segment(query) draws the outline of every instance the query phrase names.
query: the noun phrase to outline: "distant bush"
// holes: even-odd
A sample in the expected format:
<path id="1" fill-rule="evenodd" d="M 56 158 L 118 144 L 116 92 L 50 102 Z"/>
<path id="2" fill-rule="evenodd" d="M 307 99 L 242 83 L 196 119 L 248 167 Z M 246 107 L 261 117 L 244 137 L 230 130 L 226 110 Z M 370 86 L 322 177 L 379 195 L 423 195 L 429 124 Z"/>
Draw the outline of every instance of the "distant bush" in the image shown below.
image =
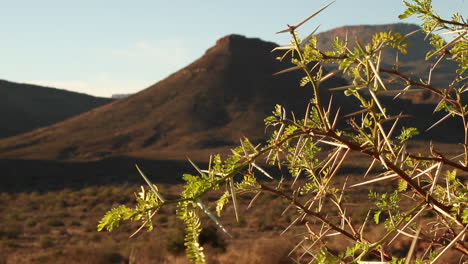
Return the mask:
<path id="1" fill-rule="evenodd" d="M 213 225 L 210 225 L 202 229 L 199 236 L 199 241 L 201 245 L 205 247 L 208 246 L 212 247 L 213 249 L 217 249 L 218 251 L 225 252 L 227 247 L 227 244 L 225 240 L 219 233 L 217 227 Z"/>
<path id="2" fill-rule="evenodd" d="M 37 225 L 37 223 L 38 223 L 36 219 L 32 218 L 29 218 L 25 220 L 24 223 L 25 225 L 29 227 L 33 227 Z"/>
<path id="3" fill-rule="evenodd" d="M 58 219 L 50 219 L 48 220 L 47 221 L 47 225 L 53 227 L 60 227 L 65 225 L 63 221 L 64 220 Z"/>
<path id="4" fill-rule="evenodd" d="M 1 241 L 1 244 L 7 247 L 12 248 L 21 248 L 21 245 L 18 243 L 14 241 L 10 240 L 3 240 L 5 241 Z"/>
<path id="5" fill-rule="evenodd" d="M 40 236 L 38 242 L 40 248 L 44 249 L 49 248 L 54 246 L 54 244 L 53 239 L 48 236 Z"/>
<path id="6" fill-rule="evenodd" d="M 237 220 L 239 219 L 238 194 L 253 193 L 253 200 L 266 193 L 286 201 L 287 209 L 293 208 L 294 215 L 286 229 L 302 226 L 300 242 L 291 249 L 296 252 L 295 263 L 356 263 L 369 260 L 379 260 L 385 263 L 436 263 L 451 249 L 457 251 L 463 262 L 468 256 L 466 234 L 468 227 L 468 188 L 465 175 L 468 171 L 468 108 L 464 99 L 467 90 L 468 48 L 468 25 L 458 13 L 448 20 L 442 18 L 432 9 L 430 0 L 416 0 L 412 2 L 403 1 L 407 8 L 400 18 L 416 15 L 423 19 L 422 27 L 434 48 L 425 57 L 437 59 L 426 80 L 414 80 L 400 72 L 398 63 L 388 69 L 380 63 L 383 49 L 394 49 L 402 53 L 406 53 L 408 36 L 393 32 L 382 32 L 375 35 L 370 43 L 336 38 L 332 50 L 320 50 L 317 46 L 317 37 L 313 36 L 308 43 L 302 43 L 297 34 L 297 29 L 324 9 L 320 10 L 303 21 L 280 32 L 292 34 L 292 44 L 275 49 L 284 52 L 279 59 L 290 59 L 294 66 L 281 72 L 303 70 L 305 77 L 300 81 L 300 86 L 311 86 L 313 96 L 303 117 L 277 105 L 272 115 L 265 119 L 266 125 L 276 129 L 266 145 L 254 145 L 247 139 L 243 139 L 240 146 L 232 150 L 232 154 L 223 160 L 220 155 L 212 156 L 207 170 L 200 169 L 192 163 L 199 175 L 184 174 L 186 184 L 179 199 L 166 199 L 161 191 L 138 169 L 149 186 L 138 194 L 136 208 L 130 208 L 123 205 L 107 212 L 98 225 L 99 230 L 112 230 L 120 225 L 123 220 L 142 221 L 142 226 L 152 230 L 152 218 L 160 208 L 177 204 L 177 216 L 185 225 L 185 235 L 171 237 L 169 251 L 176 252 L 184 245 L 188 256 L 195 263 L 206 263 L 201 243 L 203 231 L 200 214 L 205 214 L 222 231 L 229 233 L 218 218 L 228 202 L 232 202 Z M 431 144 L 428 148 L 428 154 L 410 152 L 406 146 L 410 139 L 420 132 L 414 127 L 398 127 L 399 120 L 406 117 L 404 113 L 392 115 L 381 102 L 378 95 L 385 93 L 391 81 L 392 87 L 398 86 L 397 95 L 411 91 L 415 87 L 431 92 L 441 100 L 433 111 L 446 113 L 435 125 L 449 118 L 461 121 L 465 140 L 457 156 L 449 157 Z M 347 112 L 333 105 L 333 101 L 326 102 L 319 96 L 320 84 L 338 72 L 327 73 L 322 66 L 326 63 L 335 63 L 342 74 L 349 76 L 353 80 L 349 86 L 334 88 L 341 91 L 361 107 L 354 112 Z M 334 180 L 336 175 L 351 158 L 352 152 L 370 164 L 364 178 L 347 180 L 339 186 Z M 437 89 L 431 85 L 431 74 L 442 60 L 450 60 L 458 65 L 455 78 L 447 81 L 447 87 Z M 366 200 L 367 212 L 352 209 L 349 201 L 352 196 L 363 197 L 353 190 L 363 185 L 370 189 Z M 272 258 L 259 260 L 259 263 L 286 263 L 291 255 L 276 249 L 270 241 L 264 246 Z M 274 175 L 282 175 L 285 168 L 294 179 L 290 186 Z M 264 157 L 267 164 L 279 168 L 277 174 L 262 169 Z M 223 190 L 214 203 L 209 201 L 205 194 Z M 442 29 L 455 38 L 447 42 L 438 34 Z M 265 201 L 273 212 L 281 205 Z M 328 242 L 334 240 L 342 243 L 333 249 Z M 379 183 L 385 183 L 385 189 L 371 189 Z M 391 250 L 394 244 L 403 246 L 402 250 Z M 355 42 L 354 48 L 348 48 L 351 41 Z M 342 123 L 347 123 L 348 127 L 340 128 Z M 429 113 L 421 113 L 425 119 Z M 426 221 L 429 213 L 432 221 Z"/>
<path id="7" fill-rule="evenodd" d="M 100 234 L 96 233 L 90 233 L 92 234 L 88 234 L 88 240 L 90 241 L 97 242 L 101 241 L 101 237 Z"/>
<path id="8" fill-rule="evenodd" d="M 141 263 L 139 262 L 129 262 L 129 260 L 121 254 L 121 252 L 111 245 L 105 243 L 95 248 L 93 247 L 80 247 L 74 248 L 69 250 L 65 256 L 60 254 L 58 256 L 54 256 L 54 259 L 48 261 L 44 261 L 40 263 L 65 263 L 88 264 L 113 264 L 136 263 Z"/>
<path id="9" fill-rule="evenodd" d="M 184 242 L 185 244 L 184 238 L 184 234 L 182 230 L 176 229 L 178 230 L 172 231 L 174 232 L 169 233 L 166 242 L 166 250 L 173 255 L 179 255 L 183 253 L 185 249 Z"/>
<path id="10" fill-rule="evenodd" d="M 70 223 L 70 226 L 74 226 L 77 227 L 82 225 L 82 223 L 81 222 L 76 220 L 72 220 Z"/>
<path id="11" fill-rule="evenodd" d="M 22 234 L 23 230 L 21 226 L 12 224 L 11 225 L 7 225 L 3 227 L 0 227 L 0 238 L 4 238 L 11 239 L 17 238 Z"/>

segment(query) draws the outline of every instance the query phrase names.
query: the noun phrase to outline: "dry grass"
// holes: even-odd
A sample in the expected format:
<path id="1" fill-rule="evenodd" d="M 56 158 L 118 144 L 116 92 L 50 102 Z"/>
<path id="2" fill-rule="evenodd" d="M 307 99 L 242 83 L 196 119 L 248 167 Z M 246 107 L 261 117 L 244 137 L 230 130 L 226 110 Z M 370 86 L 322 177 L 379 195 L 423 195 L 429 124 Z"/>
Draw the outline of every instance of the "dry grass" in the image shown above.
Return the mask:
<path id="1" fill-rule="evenodd" d="M 78 190 L 66 190 L 41 193 L 0 193 L 0 263 L 127 263 L 131 261 L 135 263 L 188 263 L 183 251 L 183 237 L 180 232 L 181 226 L 174 219 L 174 208 L 163 210 L 161 215 L 156 217 L 156 231 L 151 233 L 143 232 L 133 239 L 127 237 L 139 226 L 130 224 L 126 224 L 116 232 L 108 233 L 100 233 L 96 231 L 97 222 L 108 209 L 118 204 L 125 203 L 132 206 L 133 192 L 137 190 L 137 186 L 108 186 L 104 187 L 90 187 Z M 209 252 L 219 254 L 232 254 L 231 241 L 226 241 L 221 234 L 212 231 L 205 238 L 207 246 Z M 176 193 L 181 186 L 169 185 L 161 187 L 171 193 Z M 175 242 L 182 246 L 179 251 L 173 249 Z M 240 238 L 242 232 L 235 230 Z M 227 246 L 229 253 L 224 253 Z"/>
<path id="2" fill-rule="evenodd" d="M 133 206 L 134 192 L 138 190 L 138 186 L 131 185 L 98 186 L 72 190 L 66 189 L 60 191 L 20 193 L 0 193 L 0 263 L 165 263 L 189 263 L 183 252 L 183 239 L 181 224 L 174 219 L 175 208 L 164 208 L 155 218 L 156 231 L 149 233 L 144 231 L 132 239 L 127 238 L 138 228 L 137 224 L 126 223 L 116 231 L 109 233 L 95 231 L 97 222 L 107 210 L 120 204 Z M 305 232 L 304 222 L 309 221 L 314 226 L 313 218 L 297 224 L 283 236 L 278 236 L 293 219 L 294 208 L 281 216 L 282 211 L 287 207 L 288 203 L 271 195 L 264 194 L 255 203 L 253 209 L 245 210 L 252 196 L 244 195 L 239 197 L 241 217 L 240 223 L 236 223 L 232 206 L 227 207 L 221 219 L 233 237 L 229 238 L 223 233 L 210 231 L 205 235 L 204 241 L 208 263 L 269 263 L 274 264 L 293 263 L 288 254 L 293 245 L 301 240 L 299 234 Z M 368 190 L 364 189 L 353 190 L 351 203 L 356 205 L 349 214 L 361 221 L 366 217 L 368 210 L 374 208 L 367 201 Z M 363 164 L 356 159 L 355 167 L 348 169 L 336 179 L 338 186 L 348 175 L 351 182 L 359 180 Z M 160 188 L 167 195 L 173 197 L 181 190 L 181 184 L 161 184 Z M 390 246 L 392 251 L 405 254 L 409 241 L 402 240 Z M 343 241 L 330 240 L 329 247 L 334 250 L 343 250 L 346 245 Z M 367 239 L 374 242 L 383 231 L 377 228 Z M 373 186 L 374 190 L 385 190 L 389 186 L 383 185 Z M 202 219 L 207 223 L 206 230 L 212 229 L 209 219 Z M 205 198 L 209 200 L 214 200 L 215 195 Z M 298 258 L 297 253 L 291 256 Z"/>
<path id="3" fill-rule="evenodd" d="M 181 224 L 174 219 L 174 208 L 166 208 L 155 218 L 156 228 L 154 232 L 142 232 L 133 239 L 127 237 L 139 227 L 134 224 L 126 224 L 113 233 L 96 232 L 97 222 L 108 209 L 121 203 L 132 206 L 133 192 L 139 187 L 135 186 L 102 186 L 71 190 L 54 191 L 43 193 L 0 193 L 0 263 L 189 263 L 184 254 L 182 228 Z M 289 234 L 279 239 L 277 237 L 289 220 L 288 216 L 279 216 L 287 203 L 270 196 L 264 196 L 255 208 L 248 211 L 245 210 L 250 196 L 240 197 L 243 217 L 240 223 L 235 223 L 233 208 L 228 207 L 222 219 L 233 235 L 232 240 L 218 231 L 205 218 L 206 225 L 203 241 L 209 263 L 290 263 L 287 254 L 294 242 Z M 180 190 L 181 185 L 164 185 L 160 188 L 173 195 Z M 174 249 L 178 243 L 179 249 Z"/>

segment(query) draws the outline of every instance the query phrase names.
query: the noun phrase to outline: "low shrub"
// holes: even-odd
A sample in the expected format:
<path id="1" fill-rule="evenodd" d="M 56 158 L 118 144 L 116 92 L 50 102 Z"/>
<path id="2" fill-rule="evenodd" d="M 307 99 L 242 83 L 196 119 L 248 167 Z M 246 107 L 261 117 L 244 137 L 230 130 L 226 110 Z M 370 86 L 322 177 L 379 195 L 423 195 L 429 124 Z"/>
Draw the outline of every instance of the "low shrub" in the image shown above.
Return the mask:
<path id="1" fill-rule="evenodd" d="M 55 227 L 60 227 L 65 225 L 63 221 L 64 220 L 58 219 L 53 219 L 55 218 L 47 220 L 47 222 L 46 222 L 48 226 Z"/>
<path id="2" fill-rule="evenodd" d="M 175 229 L 177 230 L 171 232 L 167 235 L 166 240 L 165 246 L 167 251 L 171 254 L 176 256 L 181 254 L 183 253 L 185 248 L 184 243 L 184 233 L 182 229 Z"/>
<path id="3" fill-rule="evenodd" d="M 54 246 L 54 242 L 52 238 L 48 236 L 40 236 L 38 240 L 38 244 L 40 248 L 45 249 L 49 248 Z"/>

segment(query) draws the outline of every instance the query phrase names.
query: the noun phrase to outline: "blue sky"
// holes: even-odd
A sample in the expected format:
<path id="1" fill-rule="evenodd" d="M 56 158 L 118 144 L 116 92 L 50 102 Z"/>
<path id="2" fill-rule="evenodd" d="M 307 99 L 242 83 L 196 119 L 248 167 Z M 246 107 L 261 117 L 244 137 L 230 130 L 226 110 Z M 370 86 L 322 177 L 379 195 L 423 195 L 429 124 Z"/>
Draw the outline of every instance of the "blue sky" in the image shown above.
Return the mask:
<path id="1" fill-rule="evenodd" d="M 45 85 L 100 96 L 108 96 L 112 94 L 137 92 L 164 78 L 198 58 L 222 36 L 235 33 L 283 44 L 290 42 L 287 34 L 278 35 L 274 33 L 285 28 L 285 24 L 294 24 L 330 2 L 319 0 L 266 1 L 184 0 L 82 0 L 78 1 L 56 0 L 18 0 L 12 1 L 0 0 L 2 14 L 0 18 L 0 78 L 12 81 Z M 394 23 L 399 21 L 397 17 L 405 8 L 400 0 L 373 1 L 369 0 L 337 0 L 333 5 L 305 25 L 299 34 L 305 36 L 319 24 L 322 31 L 345 25 Z M 465 0 L 434 0 L 433 5 L 441 15 L 448 17 L 455 11 L 467 17 L 468 7 Z M 416 17 L 402 22 L 417 23 Z"/>

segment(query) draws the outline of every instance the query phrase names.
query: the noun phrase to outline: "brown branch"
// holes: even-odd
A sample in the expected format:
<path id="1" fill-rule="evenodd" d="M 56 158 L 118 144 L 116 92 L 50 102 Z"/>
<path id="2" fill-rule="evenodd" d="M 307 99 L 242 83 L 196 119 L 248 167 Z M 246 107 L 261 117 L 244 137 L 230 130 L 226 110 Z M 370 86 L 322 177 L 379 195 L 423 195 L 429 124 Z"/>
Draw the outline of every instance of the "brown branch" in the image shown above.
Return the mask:
<path id="1" fill-rule="evenodd" d="M 369 156 L 382 163 L 386 164 L 387 167 L 398 175 L 402 179 L 407 182 L 410 187 L 431 205 L 434 205 L 440 208 L 446 213 L 450 215 L 451 209 L 453 207 L 443 204 L 436 199 L 428 193 L 420 186 L 410 176 L 391 161 L 380 155 L 381 153 L 365 149 L 341 136 L 336 135 L 335 131 L 330 131 L 326 133 L 321 132 L 321 134 L 337 140 L 343 144 L 347 146 L 352 150 L 362 153 Z M 461 216 L 457 215 L 457 220 L 461 222 Z M 318 134 L 320 133 L 313 132 L 312 133 Z"/>
<path id="2" fill-rule="evenodd" d="M 419 160 L 430 161 L 441 162 L 446 165 L 456 168 L 465 172 L 468 172 L 468 167 L 462 165 L 452 161 L 448 159 L 441 154 L 442 153 L 435 153 L 439 156 L 437 157 L 424 157 L 412 155 L 409 155 L 409 157 L 414 159 Z"/>
<path id="3" fill-rule="evenodd" d="M 395 70 L 390 70 L 382 68 L 380 68 L 379 71 L 385 73 L 389 74 L 394 75 L 406 81 L 409 85 L 422 87 L 422 88 L 426 89 L 439 96 L 450 103 L 457 107 L 460 111 L 460 115 L 464 115 L 467 113 L 465 113 L 463 105 L 458 101 L 445 94 L 438 89 L 430 85 L 415 81 L 411 79 L 407 76 L 400 72 Z"/>
<path id="4" fill-rule="evenodd" d="M 448 214 L 449 214 L 452 207 L 443 204 L 433 197 L 418 185 L 418 183 L 413 180 L 410 175 L 409 175 L 401 169 L 395 164 L 381 155 L 382 153 L 373 151 L 366 149 L 355 143 L 354 143 L 342 136 L 337 135 L 333 130 L 326 131 L 318 130 L 306 127 L 303 127 L 303 131 L 312 136 L 317 135 L 332 138 L 336 140 L 345 145 L 352 150 L 366 155 L 371 157 L 380 162 L 387 165 L 387 167 L 398 175 L 402 179 L 407 182 L 410 187 L 414 190 L 424 199 L 429 203 L 438 207 Z M 461 222 L 463 222 L 459 219 L 456 219 Z M 460 218 L 460 216 L 456 217 Z"/>
<path id="5" fill-rule="evenodd" d="M 318 219 L 327 225 L 332 229 L 342 234 L 348 238 L 354 241 L 359 242 L 363 242 L 358 236 L 354 235 L 343 229 L 342 229 L 329 221 L 321 214 L 310 210 L 294 198 L 285 194 L 285 193 L 269 187 L 261 183 L 259 183 L 261 187 L 262 190 L 265 191 L 275 194 L 286 199 L 291 202 L 297 207 L 304 211 L 305 213 L 314 217 Z"/>
<path id="6" fill-rule="evenodd" d="M 379 72 L 381 72 L 389 74 L 394 75 L 404 80 L 409 84 L 413 86 L 418 86 L 427 89 L 436 94 L 444 98 L 446 98 L 446 96 L 439 90 L 430 85 L 419 82 L 414 81 L 399 71 L 394 70 L 390 70 L 382 68 L 379 68 Z"/>
<path id="7" fill-rule="evenodd" d="M 467 28 L 468 26 L 468 24 L 464 23 L 461 23 L 456 21 L 452 21 L 441 18 L 441 17 L 434 14 L 433 13 L 423 12 L 425 14 L 430 16 L 435 19 L 440 23 L 438 24 L 447 24 L 455 26 L 459 26 L 463 28 Z M 449 27 L 445 27 L 443 28 L 450 29 Z"/>
<path id="8" fill-rule="evenodd" d="M 349 56 L 345 54 L 340 56 L 330 56 L 321 51 L 317 49 L 318 53 L 319 52 L 322 57 L 322 59 L 327 60 L 341 60 L 349 58 Z"/>
<path id="9" fill-rule="evenodd" d="M 468 249 L 464 244 L 463 242 L 457 241 L 455 244 L 455 249 L 459 251 L 460 252 L 461 252 L 466 255 L 468 255 Z"/>
<path id="10" fill-rule="evenodd" d="M 423 84 L 425 83 L 415 81 L 411 79 L 410 78 L 399 71 L 395 70 L 391 70 L 383 68 L 379 68 L 378 71 L 381 72 L 389 74 L 394 75 L 404 80 L 409 84 L 413 86 L 416 86 L 421 87 L 427 89 L 436 94 L 447 100 L 451 103 L 457 106 L 461 109 L 461 105 L 456 101 L 444 94 L 438 89 L 428 84 Z M 330 56 L 321 51 L 319 51 L 320 55 L 321 55 L 323 60 L 341 60 L 349 58 L 350 57 L 346 54 L 338 56 Z M 353 62 L 357 63 L 357 60 Z"/>
<path id="11" fill-rule="evenodd" d="M 320 213 L 316 212 L 310 210 L 301 203 L 294 198 L 278 190 L 269 187 L 261 183 L 259 183 L 263 191 L 269 192 L 275 194 L 280 197 L 282 197 L 291 202 L 297 207 L 301 209 L 305 214 L 309 215 L 318 219 L 325 224 L 335 231 L 343 235 L 349 239 L 356 242 L 367 242 L 369 241 L 362 240 L 358 234 L 354 235 L 330 222 L 327 218 Z M 374 253 L 378 255 L 382 254 L 387 260 L 392 259 L 390 255 L 381 249 L 376 249 Z"/>

